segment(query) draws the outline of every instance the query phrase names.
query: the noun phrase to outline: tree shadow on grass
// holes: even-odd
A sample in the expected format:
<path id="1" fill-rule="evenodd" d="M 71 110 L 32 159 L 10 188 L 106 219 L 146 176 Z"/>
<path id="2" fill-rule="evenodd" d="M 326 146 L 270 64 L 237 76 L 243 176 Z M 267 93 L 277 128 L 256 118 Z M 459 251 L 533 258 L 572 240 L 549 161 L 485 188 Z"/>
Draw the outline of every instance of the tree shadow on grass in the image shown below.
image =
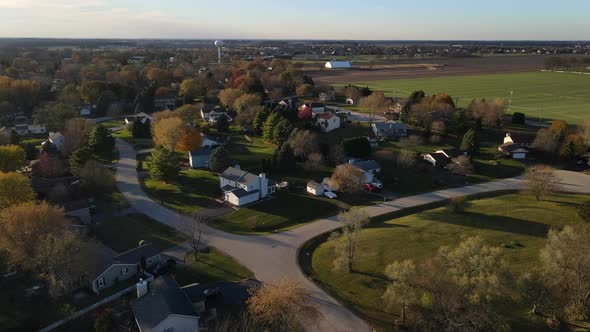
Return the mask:
<path id="1" fill-rule="evenodd" d="M 421 213 L 426 218 L 435 221 L 456 225 L 474 228 L 486 229 L 505 232 L 538 237 L 546 237 L 549 230 L 550 226 L 546 224 L 533 221 L 503 216 L 491 215 L 472 212 L 465 212 L 460 214 L 456 214 L 446 211 L 432 211 Z"/>

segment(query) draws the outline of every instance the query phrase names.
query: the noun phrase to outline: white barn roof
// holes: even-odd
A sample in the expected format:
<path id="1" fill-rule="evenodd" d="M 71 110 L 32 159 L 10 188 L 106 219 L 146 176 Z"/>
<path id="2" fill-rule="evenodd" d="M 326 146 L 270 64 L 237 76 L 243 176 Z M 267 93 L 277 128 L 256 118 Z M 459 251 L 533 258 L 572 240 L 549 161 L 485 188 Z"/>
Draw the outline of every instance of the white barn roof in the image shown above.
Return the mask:
<path id="1" fill-rule="evenodd" d="M 347 69 L 352 67 L 351 63 L 347 61 L 330 61 L 325 63 L 325 68 L 332 69 Z"/>

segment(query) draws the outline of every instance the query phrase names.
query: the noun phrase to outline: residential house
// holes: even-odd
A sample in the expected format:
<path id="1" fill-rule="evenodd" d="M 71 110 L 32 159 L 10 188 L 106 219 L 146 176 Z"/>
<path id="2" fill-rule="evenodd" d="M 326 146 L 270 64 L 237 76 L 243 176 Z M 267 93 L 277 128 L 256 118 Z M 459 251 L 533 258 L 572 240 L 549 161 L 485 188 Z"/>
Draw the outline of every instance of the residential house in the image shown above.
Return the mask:
<path id="1" fill-rule="evenodd" d="M 194 332 L 199 331 L 199 317 L 186 293 L 181 289 L 176 280 L 169 276 L 161 276 L 150 283 L 148 292 L 139 290 L 143 285 L 138 285 L 138 299 L 131 303 L 131 307 L 135 317 L 136 323 L 140 332 Z"/>
<path id="2" fill-rule="evenodd" d="M 228 122 L 231 122 L 232 120 L 228 113 L 226 109 L 220 106 L 213 106 L 209 105 L 202 108 L 200 113 L 203 120 L 212 124 L 216 123 L 218 119 L 222 117 L 222 116 L 226 116 L 228 118 Z"/>
<path id="3" fill-rule="evenodd" d="M 386 122 L 377 122 L 372 124 L 372 130 L 376 137 L 387 139 L 392 138 L 396 138 L 403 137 L 407 136 L 407 127 L 405 123 L 393 121 L 388 121 Z"/>
<path id="4" fill-rule="evenodd" d="M 285 110 L 290 110 L 288 111 L 296 110 L 299 102 L 299 97 L 297 96 L 290 96 L 292 97 L 287 97 L 282 99 L 279 103 Z"/>
<path id="5" fill-rule="evenodd" d="M 324 104 L 323 103 L 315 102 L 309 102 L 311 103 L 306 103 L 301 105 L 299 108 L 300 112 L 303 109 L 307 108 L 311 109 L 312 115 L 312 117 L 314 117 L 318 114 L 326 112 L 326 108 Z"/>
<path id="6" fill-rule="evenodd" d="M 28 130 L 30 134 L 43 134 L 47 133 L 47 130 L 45 125 L 43 124 L 31 124 L 29 125 L 28 126 Z"/>
<path id="7" fill-rule="evenodd" d="M 429 163 L 434 166 L 445 168 L 449 162 L 449 158 L 444 153 L 440 152 L 435 152 L 433 153 L 426 153 L 421 155 L 423 160 L 427 161 Z"/>
<path id="8" fill-rule="evenodd" d="M 336 129 L 340 128 L 341 122 L 340 117 L 330 112 L 321 113 L 316 115 L 315 120 L 315 124 L 324 132 L 330 132 Z"/>
<path id="9" fill-rule="evenodd" d="M 92 113 L 89 107 L 84 107 L 79 110 L 79 115 L 82 117 L 90 117 Z"/>
<path id="10" fill-rule="evenodd" d="M 153 119 L 152 116 L 144 112 L 141 112 L 139 113 L 129 117 L 127 117 L 123 120 L 125 120 L 125 124 L 128 125 L 132 124 L 135 120 L 135 119 L 139 119 L 140 122 L 144 124 L 149 120 L 150 122 L 154 120 Z"/>
<path id="11" fill-rule="evenodd" d="M 335 182 L 330 178 L 326 177 L 327 178 L 324 178 L 321 184 L 322 184 L 326 192 L 327 191 L 335 191 L 337 190 L 337 186 Z"/>
<path id="12" fill-rule="evenodd" d="M 201 147 L 210 147 L 212 148 L 225 145 L 225 142 L 220 139 L 201 133 L 202 140 Z"/>
<path id="13" fill-rule="evenodd" d="M 346 104 L 351 105 L 359 105 L 360 103 L 360 98 L 346 98 Z"/>
<path id="14" fill-rule="evenodd" d="M 314 181 L 310 181 L 309 183 L 308 181 L 306 188 L 307 192 L 315 196 L 321 196 L 324 194 L 325 190 L 324 186 Z"/>
<path id="15" fill-rule="evenodd" d="M 374 160 L 368 160 L 362 161 L 354 159 L 350 159 L 348 163 L 359 169 L 365 174 L 365 178 L 364 183 L 370 183 L 374 181 L 375 176 L 381 172 L 381 166 Z"/>
<path id="16" fill-rule="evenodd" d="M 510 133 L 507 133 L 504 139 L 503 144 L 498 147 L 498 151 L 511 158 L 521 160 L 526 159 L 527 155 L 528 155 L 529 151 L 520 144 L 515 143 L 512 138 Z"/>
<path id="17" fill-rule="evenodd" d="M 239 166 L 227 168 L 224 172 L 220 174 L 220 187 L 224 194 L 224 200 L 229 203 L 236 206 L 242 206 L 246 204 L 252 203 L 264 198 L 275 192 L 276 188 L 273 182 L 267 179 L 265 173 L 260 173 L 258 176 L 254 174 L 246 172 L 240 169 Z"/>
<path id="18" fill-rule="evenodd" d="M 139 274 L 142 267 L 142 261 L 145 260 L 145 268 L 149 270 L 154 268 L 161 262 L 160 251 L 154 244 L 145 244 L 120 254 L 113 258 L 112 262 L 96 275 L 91 281 L 91 287 L 94 292 L 98 293 L 102 290 L 113 286 L 118 282 L 132 278 Z"/>
<path id="19" fill-rule="evenodd" d="M 399 115 L 402 112 L 403 108 L 407 101 L 407 99 L 401 98 L 393 97 L 389 99 L 391 102 L 391 104 L 389 108 L 389 111 Z"/>
<path id="20" fill-rule="evenodd" d="M 173 97 L 166 97 L 162 96 L 164 97 L 158 97 L 154 98 L 154 104 L 153 102 L 155 112 L 162 111 L 166 109 L 171 110 L 175 110 L 176 106 L 176 99 Z"/>
<path id="21" fill-rule="evenodd" d="M 435 151 L 435 153 L 441 153 L 447 157 L 445 158 L 452 159 L 465 154 L 457 149 L 450 147 L 452 148 L 448 148 L 440 150 Z"/>
<path id="22" fill-rule="evenodd" d="M 61 150 L 62 147 L 64 142 L 64 136 L 59 132 L 49 132 L 49 135 L 48 140 L 57 150 Z"/>
<path id="23" fill-rule="evenodd" d="M 79 200 L 68 202 L 63 204 L 64 210 L 66 216 L 77 220 L 83 225 L 90 225 L 92 222 L 92 218 L 89 204 L 88 199 Z"/>
<path id="24" fill-rule="evenodd" d="M 15 124 L 13 128 L 15 132 L 19 135 L 24 136 L 29 134 L 29 126 L 26 124 Z"/>
<path id="25" fill-rule="evenodd" d="M 211 155 L 213 148 L 209 146 L 201 148 L 197 150 L 191 151 L 189 153 L 189 163 L 192 169 L 205 169 L 209 168 L 209 163 Z"/>

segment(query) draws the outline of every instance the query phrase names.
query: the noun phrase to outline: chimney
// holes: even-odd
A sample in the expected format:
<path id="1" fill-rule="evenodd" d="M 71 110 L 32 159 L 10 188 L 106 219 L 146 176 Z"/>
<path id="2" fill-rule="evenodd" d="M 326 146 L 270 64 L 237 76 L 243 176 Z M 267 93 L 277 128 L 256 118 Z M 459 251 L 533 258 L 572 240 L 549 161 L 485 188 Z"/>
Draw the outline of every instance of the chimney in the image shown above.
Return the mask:
<path id="1" fill-rule="evenodd" d="M 259 175 L 259 179 L 260 189 L 259 187 L 260 193 L 260 197 L 263 198 L 267 196 L 268 194 L 268 181 L 265 173 L 260 173 Z"/>
<path id="2" fill-rule="evenodd" d="M 136 284 L 137 292 L 137 297 L 138 299 L 143 297 L 144 296 L 148 293 L 148 284 L 146 280 L 140 279 L 140 281 Z"/>
<path id="3" fill-rule="evenodd" d="M 237 164 L 233 167 L 236 168 L 234 169 L 241 170 L 241 168 L 239 164 Z"/>

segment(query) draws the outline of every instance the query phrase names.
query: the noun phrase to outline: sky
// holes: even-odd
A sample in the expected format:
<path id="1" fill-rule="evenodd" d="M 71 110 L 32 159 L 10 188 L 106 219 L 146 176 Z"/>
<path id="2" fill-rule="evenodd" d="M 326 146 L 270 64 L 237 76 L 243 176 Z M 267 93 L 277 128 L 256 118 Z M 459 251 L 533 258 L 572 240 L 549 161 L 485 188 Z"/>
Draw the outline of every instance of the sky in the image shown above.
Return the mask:
<path id="1" fill-rule="evenodd" d="M 590 0 L 347 0 L 217 0 L 211 1 L 189 0 L 0 0 L 0 37 L 83 38 L 137 38 L 228 39 L 313 39 L 378 40 L 590 40 Z"/>

